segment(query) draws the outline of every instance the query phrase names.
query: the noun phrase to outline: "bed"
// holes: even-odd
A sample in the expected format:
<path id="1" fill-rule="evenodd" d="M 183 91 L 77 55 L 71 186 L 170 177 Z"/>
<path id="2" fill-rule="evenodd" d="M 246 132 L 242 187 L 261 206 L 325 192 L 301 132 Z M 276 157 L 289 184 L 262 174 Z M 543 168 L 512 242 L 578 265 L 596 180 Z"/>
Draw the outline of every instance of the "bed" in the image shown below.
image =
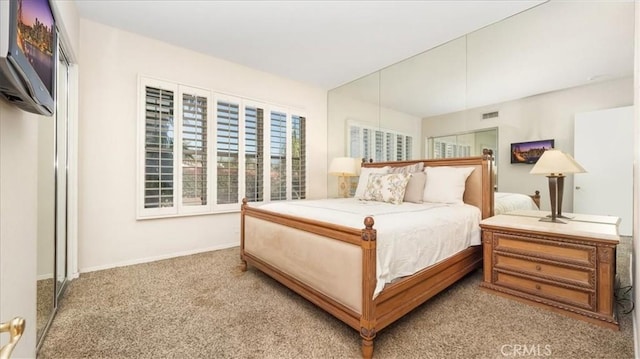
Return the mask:
<path id="1" fill-rule="evenodd" d="M 494 193 L 494 215 L 498 215 L 517 210 L 539 210 L 540 206 L 540 192 L 536 190 L 534 195 L 527 195 L 519 193 L 497 192 Z"/>
<path id="2" fill-rule="evenodd" d="M 311 217 L 302 217 L 297 208 L 285 210 L 264 205 L 252 205 L 243 200 L 241 215 L 241 261 L 244 272 L 249 264 L 270 276 L 358 331 L 361 337 L 361 349 L 363 358 L 371 358 L 373 354 L 373 343 L 377 334 L 383 329 L 469 273 L 481 266 L 482 254 L 479 238 L 475 243 L 451 254 L 444 254 L 445 258 L 418 270 L 414 273 L 397 276 L 386 273 L 387 277 L 378 272 L 388 259 L 378 254 L 378 247 L 388 247 L 388 237 L 383 234 L 393 232 L 393 228 L 378 228 L 376 221 L 387 223 L 394 222 L 378 212 L 375 204 L 367 209 L 374 215 L 364 215 L 357 221 L 361 224 L 353 224 L 354 213 L 344 214 L 335 219 L 330 218 L 312 203 L 304 205 L 313 207 Z M 366 168 L 397 168 L 421 164 L 426 168 L 449 169 L 473 169 L 462 185 L 464 193 L 460 207 L 473 208 L 479 221 L 492 215 L 494 198 L 490 156 L 454 159 L 368 163 L 362 166 Z M 479 236 L 479 226 L 474 226 L 475 236 Z M 393 213 L 394 218 L 406 215 L 402 213 Z M 334 202 L 333 211 L 340 205 Z"/>

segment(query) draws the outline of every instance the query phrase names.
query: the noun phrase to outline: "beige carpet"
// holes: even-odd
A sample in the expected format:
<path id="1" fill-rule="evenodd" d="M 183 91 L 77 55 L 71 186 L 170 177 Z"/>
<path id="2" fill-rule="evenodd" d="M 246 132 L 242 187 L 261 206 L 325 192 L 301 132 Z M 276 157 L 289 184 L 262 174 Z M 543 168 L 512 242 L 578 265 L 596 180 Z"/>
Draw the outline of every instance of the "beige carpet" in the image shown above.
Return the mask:
<path id="1" fill-rule="evenodd" d="M 253 268 L 244 273 L 239 270 L 239 248 L 234 248 L 167 260 L 83 274 L 71 283 L 39 354 L 39 358 L 360 358 L 360 339 L 358 333 Z M 480 291 L 481 270 L 478 270 L 378 334 L 374 350 L 374 358 L 520 358 L 524 357 L 569 358 L 633 358 L 633 332 L 630 314 L 620 316 L 621 331 L 614 331 Z M 623 282 L 628 282 L 628 239 L 618 252 L 618 271 Z"/>

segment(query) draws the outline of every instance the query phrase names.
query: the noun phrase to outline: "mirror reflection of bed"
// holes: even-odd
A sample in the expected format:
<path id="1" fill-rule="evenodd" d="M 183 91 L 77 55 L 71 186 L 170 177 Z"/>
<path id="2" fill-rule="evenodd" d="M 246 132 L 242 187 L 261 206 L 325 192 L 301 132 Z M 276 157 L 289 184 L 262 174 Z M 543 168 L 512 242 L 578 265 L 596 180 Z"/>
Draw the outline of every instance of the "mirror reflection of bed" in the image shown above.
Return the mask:
<path id="1" fill-rule="evenodd" d="M 499 192 L 494 192 L 494 215 L 504 214 L 512 211 L 521 210 L 540 210 L 540 193 L 537 189 L 534 194 L 528 195 L 519 193 Z"/>

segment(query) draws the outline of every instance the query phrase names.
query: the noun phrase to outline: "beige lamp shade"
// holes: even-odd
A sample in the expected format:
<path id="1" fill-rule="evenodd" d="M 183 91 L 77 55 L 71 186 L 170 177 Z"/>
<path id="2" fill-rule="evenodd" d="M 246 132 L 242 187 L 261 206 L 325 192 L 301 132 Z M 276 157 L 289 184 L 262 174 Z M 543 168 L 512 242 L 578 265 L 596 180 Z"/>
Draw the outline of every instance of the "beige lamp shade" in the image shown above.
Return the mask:
<path id="1" fill-rule="evenodd" d="M 329 167 L 329 174 L 337 176 L 357 176 L 359 171 L 359 164 L 358 160 L 350 157 L 337 157 L 332 160 Z"/>
<path id="2" fill-rule="evenodd" d="M 586 171 L 573 157 L 556 149 L 549 149 L 544 152 L 530 172 L 530 174 L 549 175 L 562 175 L 572 173 L 585 173 Z"/>

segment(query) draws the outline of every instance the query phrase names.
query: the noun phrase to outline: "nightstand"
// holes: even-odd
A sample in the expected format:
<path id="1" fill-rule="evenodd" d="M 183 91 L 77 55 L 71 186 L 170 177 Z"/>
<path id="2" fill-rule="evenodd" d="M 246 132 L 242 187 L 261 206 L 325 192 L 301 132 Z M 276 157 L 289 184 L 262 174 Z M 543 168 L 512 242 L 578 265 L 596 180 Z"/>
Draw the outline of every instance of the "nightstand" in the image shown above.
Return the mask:
<path id="1" fill-rule="evenodd" d="M 483 250 L 483 277 L 482 288 L 494 293 L 617 330 L 619 326 L 615 311 L 614 290 L 616 266 L 616 247 L 619 242 L 618 227 L 620 221 L 618 217 L 566 214 L 572 219 L 562 219 L 567 223 L 540 222 L 540 218 L 549 213 L 541 211 L 519 211 L 487 218 L 481 222 Z"/>

